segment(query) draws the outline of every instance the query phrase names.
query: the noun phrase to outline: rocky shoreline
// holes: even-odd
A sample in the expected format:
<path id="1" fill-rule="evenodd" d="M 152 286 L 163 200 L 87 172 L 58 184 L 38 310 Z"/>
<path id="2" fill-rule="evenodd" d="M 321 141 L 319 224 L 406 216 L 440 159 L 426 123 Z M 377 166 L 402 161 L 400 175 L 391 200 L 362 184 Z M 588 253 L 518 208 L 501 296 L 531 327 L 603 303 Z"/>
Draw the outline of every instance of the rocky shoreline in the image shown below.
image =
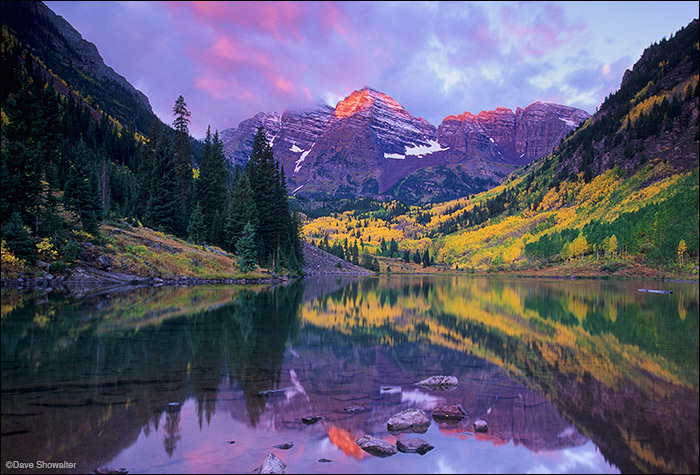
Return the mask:
<path id="1" fill-rule="evenodd" d="M 162 278 L 155 276 L 147 277 L 113 271 L 110 267 L 101 268 L 82 262 L 65 275 L 55 276 L 48 272 L 48 264 L 45 269 L 40 268 L 41 275 L 34 277 L 25 276 L 14 279 L 2 278 L 1 289 L 9 288 L 21 290 L 26 289 L 38 289 L 48 291 L 55 289 L 79 287 L 100 287 L 113 288 L 173 286 L 272 284 L 279 284 L 291 281 L 293 277 L 271 273 L 269 277 L 243 278 L 229 278 L 225 277 L 209 279 L 193 277 L 184 277 Z M 304 276 L 327 275 L 373 275 L 373 273 L 361 267 L 352 264 L 313 246 L 305 243 L 304 252 L 306 263 L 303 270 Z"/>
<path id="2" fill-rule="evenodd" d="M 164 279 L 157 277 L 147 277 L 102 270 L 92 266 L 80 265 L 67 274 L 55 277 L 51 274 L 45 273 L 38 277 L 19 277 L 15 279 L 2 278 L 1 288 L 24 289 L 37 289 L 49 291 L 58 288 L 87 287 L 97 286 L 114 287 L 141 287 L 148 286 L 155 287 L 167 285 L 180 286 L 215 285 L 275 284 L 291 281 L 290 277 L 273 274 L 269 277 L 259 278 L 223 278 L 207 279 L 192 277 L 183 277 Z"/>

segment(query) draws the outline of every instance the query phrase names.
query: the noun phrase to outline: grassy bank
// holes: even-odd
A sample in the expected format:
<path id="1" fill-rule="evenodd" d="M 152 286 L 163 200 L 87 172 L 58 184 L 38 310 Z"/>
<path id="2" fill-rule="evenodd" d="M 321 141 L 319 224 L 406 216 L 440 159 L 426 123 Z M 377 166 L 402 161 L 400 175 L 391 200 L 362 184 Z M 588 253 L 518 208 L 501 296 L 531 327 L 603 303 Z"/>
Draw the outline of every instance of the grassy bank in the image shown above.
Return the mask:
<path id="1" fill-rule="evenodd" d="M 690 263 L 683 266 L 675 264 L 665 266 L 653 265 L 638 256 L 630 256 L 611 259 L 600 259 L 590 256 L 586 258 L 562 261 L 544 265 L 501 266 L 484 270 L 474 269 L 466 267 L 451 267 L 439 264 L 423 268 L 422 264 L 408 263 L 396 258 L 378 257 L 381 273 L 409 274 L 470 275 L 498 275 L 532 277 L 570 278 L 591 278 L 596 279 L 615 278 L 620 279 L 685 280 L 699 282 L 698 262 Z"/>
<path id="2" fill-rule="evenodd" d="M 252 280 L 269 278 L 271 274 L 270 270 L 258 268 L 244 273 L 237 264 L 234 256 L 215 246 L 197 245 L 142 226 L 132 226 L 125 223 L 101 225 L 101 236 L 92 236 L 83 232 L 75 233 L 76 251 L 74 256 L 61 255 L 49 248 L 40 251 L 39 259 L 33 267 L 14 257 L 3 245 L 2 254 L 2 277 L 5 282 L 20 279 L 33 279 L 43 277 L 56 278 L 70 273 L 79 266 L 87 266 L 111 273 L 163 279 L 201 279 L 205 280 L 244 279 Z"/>

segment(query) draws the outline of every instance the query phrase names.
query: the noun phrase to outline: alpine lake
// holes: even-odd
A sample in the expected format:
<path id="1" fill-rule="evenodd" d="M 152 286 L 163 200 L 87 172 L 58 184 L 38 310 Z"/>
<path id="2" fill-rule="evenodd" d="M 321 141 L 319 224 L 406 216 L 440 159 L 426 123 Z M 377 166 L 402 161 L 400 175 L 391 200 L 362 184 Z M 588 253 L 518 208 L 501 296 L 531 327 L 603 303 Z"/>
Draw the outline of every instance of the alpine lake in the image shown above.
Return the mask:
<path id="1" fill-rule="evenodd" d="M 20 293 L 5 289 L 2 294 L 2 473 L 90 473 L 102 466 L 127 469 L 129 473 L 257 473 L 270 452 L 286 463 L 285 473 L 697 473 L 699 450 L 698 330 L 699 299 L 697 283 L 390 275 L 366 277 L 325 276 L 277 286 L 147 287 L 122 292 L 90 287 L 76 292 Z M 399 452 L 386 458 L 372 455 L 355 444 L 365 433 L 392 443 L 417 436 L 435 447 L 424 454 Z M 430 416 L 430 426 L 412 434 L 390 431 L 386 423 L 392 415 L 415 407 Z M 431 415 L 436 406 L 460 403 L 466 415 L 458 420 L 440 420 Z M 435 389 L 416 384 L 434 375 L 456 376 L 458 386 Z M 474 431 L 477 419 L 489 424 L 486 432 Z M 310 416 L 321 417 L 313 424 L 301 420 Z M 664 290 L 668 293 L 642 292 L 638 289 Z"/>

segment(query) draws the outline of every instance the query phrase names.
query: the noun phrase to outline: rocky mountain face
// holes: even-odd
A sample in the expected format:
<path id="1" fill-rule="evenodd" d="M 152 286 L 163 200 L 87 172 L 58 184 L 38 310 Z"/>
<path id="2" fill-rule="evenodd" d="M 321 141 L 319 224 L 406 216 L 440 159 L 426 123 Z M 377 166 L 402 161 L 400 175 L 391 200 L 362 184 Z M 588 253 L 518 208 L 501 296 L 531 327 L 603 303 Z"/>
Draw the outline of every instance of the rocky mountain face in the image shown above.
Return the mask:
<path id="1" fill-rule="evenodd" d="M 391 97 L 370 88 L 364 88 L 352 93 L 333 108 L 326 106 L 308 112 L 261 113 L 243 122 L 235 129 L 221 131 L 226 156 L 233 164 L 244 165 L 251 153 L 253 137 L 258 127 L 263 126 L 272 145 L 275 157 L 284 167 L 290 191 L 301 197 L 314 199 L 370 197 L 381 198 L 397 198 L 411 202 L 439 201 L 482 191 L 496 185 L 513 170 L 548 153 L 572 130 L 589 117 L 585 111 L 561 105 L 539 102 L 515 112 L 505 108 L 473 114 L 466 112 L 457 116 L 447 116 L 437 128 L 422 118 L 415 118 Z"/>
<path id="2" fill-rule="evenodd" d="M 105 64 L 95 45 L 87 41 L 64 19 L 41 2 L 29 1 L 16 2 L 0 1 L 2 24 L 51 70 L 86 97 L 92 97 L 99 107 L 128 127 L 146 132 L 156 117 L 146 96 L 134 87 L 122 76 Z"/>

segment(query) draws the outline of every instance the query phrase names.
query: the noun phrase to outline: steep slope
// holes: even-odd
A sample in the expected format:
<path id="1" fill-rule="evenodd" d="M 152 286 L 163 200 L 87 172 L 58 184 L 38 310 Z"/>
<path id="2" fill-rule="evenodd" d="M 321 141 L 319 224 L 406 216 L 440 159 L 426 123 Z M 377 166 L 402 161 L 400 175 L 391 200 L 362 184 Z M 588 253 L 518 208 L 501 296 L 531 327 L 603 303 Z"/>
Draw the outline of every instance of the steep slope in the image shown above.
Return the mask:
<path id="1" fill-rule="evenodd" d="M 385 94 L 367 87 L 353 92 L 334 108 L 324 107 L 309 112 L 261 113 L 243 122 L 235 129 L 222 131 L 226 154 L 231 162 L 241 165 L 246 162 L 252 148 L 252 138 L 258 127 L 263 126 L 272 143 L 276 159 L 283 164 L 290 188 L 298 196 L 317 200 L 362 197 L 397 198 L 411 202 L 439 201 L 482 191 L 496 185 L 516 168 L 552 150 L 567 133 L 589 117 L 584 111 L 554 104 L 536 103 L 515 113 L 504 107 L 475 116 L 467 112 L 458 116 L 448 116 L 438 128 L 421 118 L 415 118 L 396 101 Z"/>
<path id="2" fill-rule="evenodd" d="M 122 76 L 105 64 L 95 45 L 82 38 L 81 34 L 66 21 L 41 2 L 29 1 L 24 2 L 2 1 L 0 5 L 2 24 L 37 57 L 60 78 L 91 101 L 91 107 L 98 107 L 127 127 L 145 133 L 156 117 L 146 96 L 135 88 Z"/>

